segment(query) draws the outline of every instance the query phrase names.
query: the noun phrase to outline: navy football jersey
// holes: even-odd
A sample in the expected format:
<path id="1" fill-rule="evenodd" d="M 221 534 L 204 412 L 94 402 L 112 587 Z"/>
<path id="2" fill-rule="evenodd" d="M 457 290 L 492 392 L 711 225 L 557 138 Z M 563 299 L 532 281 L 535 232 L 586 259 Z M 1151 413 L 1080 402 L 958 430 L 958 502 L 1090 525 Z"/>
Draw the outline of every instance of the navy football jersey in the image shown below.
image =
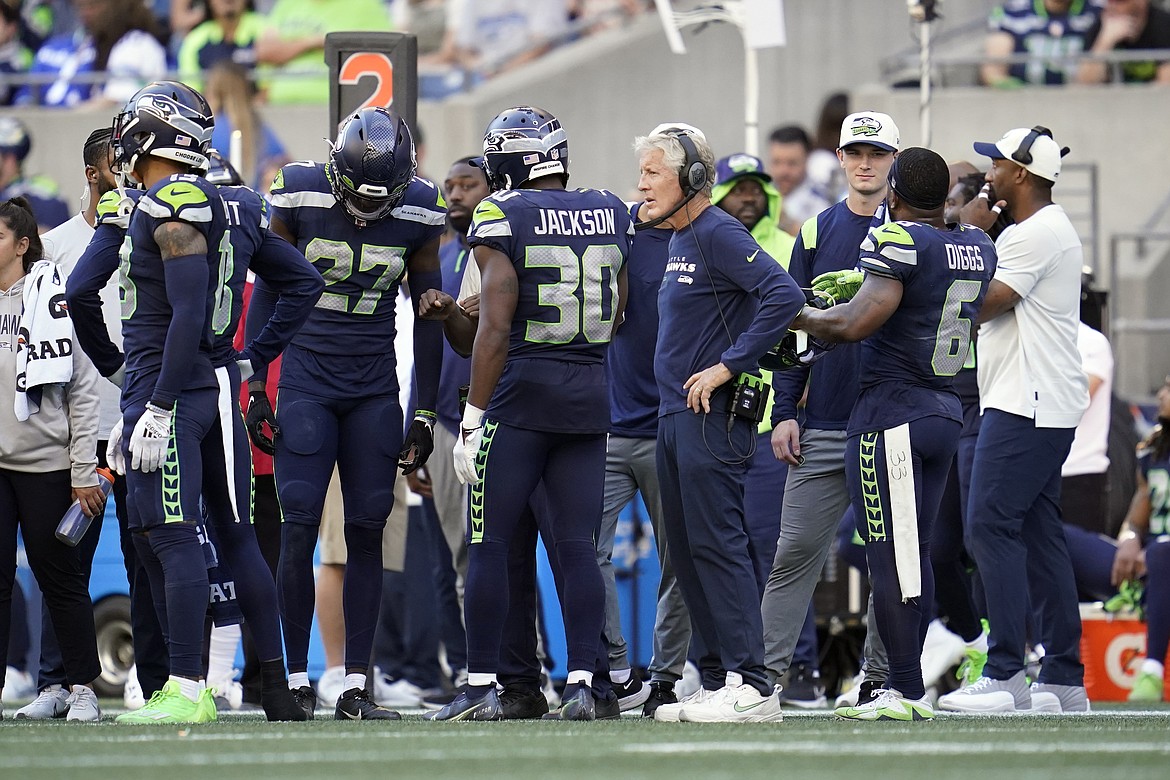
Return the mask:
<path id="1" fill-rule="evenodd" d="M 1150 447 L 1139 450 L 1138 456 L 1138 466 L 1146 481 L 1150 504 L 1150 513 L 1147 539 L 1170 534 L 1170 460 L 1165 456 L 1158 458 Z"/>
<path id="2" fill-rule="evenodd" d="M 245 186 L 217 186 L 225 205 L 230 231 L 230 247 L 220 270 L 211 325 L 214 342 L 212 354 L 212 365 L 217 367 L 227 365 L 235 359 L 234 337 L 244 304 L 244 291 L 250 259 L 259 251 L 269 226 L 269 205 L 262 195 Z"/>
<path id="3" fill-rule="evenodd" d="M 476 208 L 468 237 L 470 247 L 485 246 L 507 255 L 515 268 L 519 289 L 511 328 L 507 362 L 486 412 L 493 419 L 533 430 L 597 433 L 609 431 L 610 411 L 604 361 L 618 305 L 618 276 L 630 251 L 635 231 L 623 201 L 604 190 L 523 189 L 498 192 L 484 199 Z"/>
<path id="4" fill-rule="evenodd" d="M 440 191 L 432 183 L 416 177 L 409 183 L 402 202 L 383 220 L 358 228 L 334 197 L 322 163 L 296 162 L 283 166 L 272 185 L 269 195 L 273 213 L 295 238 L 296 246 L 322 275 L 326 286 L 310 318 L 301 328 L 292 342 L 303 349 L 329 354 L 352 355 L 392 354 L 395 334 L 395 301 L 409 256 L 444 233 L 447 207 Z"/>
<path id="5" fill-rule="evenodd" d="M 167 298 L 162 258 L 153 234 L 158 226 L 169 221 L 180 221 L 197 229 L 206 239 L 209 271 L 206 314 L 201 333 L 199 361 L 209 367 L 212 344 L 210 323 L 219 316 L 213 310 L 221 268 L 231 253 L 230 233 L 224 203 L 215 186 L 200 177 L 187 174 L 176 174 L 162 180 L 141 196 L 130 218 L 129 228 L 121 249 L 120 284 L 124 345 L 127 372 L 155 369 L 161 366 L 172 310 Z M 206 381 L 206 376 L 200 376 L 197 381 Z"/>
<path id="6" fill-rule="evenodd" d="M 941 230 L 918 222 L 894 222 L 872 229 L 862 245 L 858 266 L 865 272 L 898 280 L 903 288 L 901 303 L 888 320 L 862 343 L 860 363 L 860 394 L 850 418 L 849 434 L 886 429 L 927 416 L 941 416 L 961 422 L 963 418 L 959 398 L 953 387 L 954 377 L 968 360 L 973 325 L 998 261 L 993 243 L 983 231 L 964 225 L 950 225 Z"/>

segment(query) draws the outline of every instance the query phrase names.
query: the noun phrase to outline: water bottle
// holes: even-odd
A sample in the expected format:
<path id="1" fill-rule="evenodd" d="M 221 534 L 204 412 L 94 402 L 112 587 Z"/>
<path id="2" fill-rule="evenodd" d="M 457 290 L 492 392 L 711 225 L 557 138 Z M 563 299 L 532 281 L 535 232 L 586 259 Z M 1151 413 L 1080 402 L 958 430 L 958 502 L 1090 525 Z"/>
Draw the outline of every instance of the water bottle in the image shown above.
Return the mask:
<path id="1" fill-rule="evenodd" d="M 56 537 L 67 546 L 76 547 L 88 530 L 93 519 L 83 511 L 79 500 L 75 500 L 61 519 L 55 532 Z M 110 471 L 99 467 L 96 471 L 103 494 L 108 497 L 111 491 L 114 477 Z"/>

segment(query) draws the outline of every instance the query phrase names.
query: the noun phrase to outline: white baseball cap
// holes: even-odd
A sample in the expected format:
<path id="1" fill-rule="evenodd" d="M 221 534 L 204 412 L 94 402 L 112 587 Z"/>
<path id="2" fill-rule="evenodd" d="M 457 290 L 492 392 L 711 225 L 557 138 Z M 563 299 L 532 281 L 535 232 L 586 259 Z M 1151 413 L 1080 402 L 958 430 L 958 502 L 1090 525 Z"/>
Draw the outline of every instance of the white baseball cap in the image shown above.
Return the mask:
<path id="1" fill-rule="evenodd" d="M 887 114 L 870 111 L 864 111 L 848 115 L 842 125 L 839 147 L 843 148 L 851 144 L 864 143 L 893 152 L 900 151 L 900 133 L 893 119 Z"/>
<path id="2" fill-rule="evenodd" d="M 1061 148 L 1045 128 L 1017 128 L 1007 131 L 999 141 L 994 143 L 974 142 L 974 149 L 977 153 L 995 159 L 1010 160 L 1020 165 L 1032 174 L 1051 182 L 1056 182 L 1061 169 L 1061 158 L 1069 152 L 1067 148 Z"/>
<path id="3" fill-rule="evenodd" d="M 650 132 L 650 136 L 666 134 L 667 135 L 675 133 L 682 132 L 690 136 L 706 141 L 705 135 L 701 130 L 694 126 L 683 122 L 667 122 L 658 125 Z"/>

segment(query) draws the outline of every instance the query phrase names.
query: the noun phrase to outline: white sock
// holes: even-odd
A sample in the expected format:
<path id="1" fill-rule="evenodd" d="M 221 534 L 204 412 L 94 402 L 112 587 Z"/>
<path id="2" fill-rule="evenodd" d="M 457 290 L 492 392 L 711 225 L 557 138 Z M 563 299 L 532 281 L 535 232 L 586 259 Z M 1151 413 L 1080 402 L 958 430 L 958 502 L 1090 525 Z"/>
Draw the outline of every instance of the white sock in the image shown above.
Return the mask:
<path id="1" fill-rule="evenodd" d="M 631 679 L 632 673 L 632 669 L 626 668 L 628 669 L 614 670 L 610 670 L 609 676 L 612 683 L 619 685 L 624 685 Z"/>
<path id="2" fill-rule="evenodd" d="M 590 689 L 592 684 L 593 672 L 578 670 L 576 671 L 569 671 L 566 682 L 567 685 L 577 684 L 581 684 Z"/>
<path id="3" fill-rule="evenodd" d="M 219 684 L 234 678 L 234 663 L 241 637 L 241 630 L 239 624 L 221 627 L 213 627 L 210 634 L 207 679 Z"/>
<path id="4" fill-rule="evenodd" d="M 1140 671 L 1152 675 L 1159 679 L 1162 679 L 1164 675 L 1164 667 L 1162 663 L 1156 660 L 1147 658 L 1142 663 Z"/>
<path id="5" fill-rule="evenodd" d="M 291 691 L 299 688 L 309 686 L 309 680 L 307 672 L 300 672 L 296 673 L 289 673 L 288 678 L 288 685 Z"/>
<path id="6" fill-rule="evenodd" d="M 467 685 L 475 687 L 482 687 L 496 684 L 496 675 L 493 673 L 469 673 L 467 676 Z"/>
<path id="7" fill-rule="evenodd" d="M 965 642 L 966 646 L 982 653 L 987 653 L 989 648 L 989 637 L 987 632 L 981 632 L 977 638 L 969 642 Z"/>
<path id="8" fill-rule="evenodd" d="M 732 688 L 736 688 L 743 685 L 743 676 L 739 673 L 729 671 L 725 673 L 725 687 Z"/>
<path id="9" fill-rule="evenodd" d="M 367 675 L 363 673 L 346 673 L 344 680 L 343 691 L 347 691 L 353 689 L 365 689 Z"/>
<path id="10" fill-rule="evenodd" d="M 192 701 L 197 701 L 205 685 L 200 681 L 179 677 L 171 675 L 169 679 L 177 683 L 183 696 Z"/>

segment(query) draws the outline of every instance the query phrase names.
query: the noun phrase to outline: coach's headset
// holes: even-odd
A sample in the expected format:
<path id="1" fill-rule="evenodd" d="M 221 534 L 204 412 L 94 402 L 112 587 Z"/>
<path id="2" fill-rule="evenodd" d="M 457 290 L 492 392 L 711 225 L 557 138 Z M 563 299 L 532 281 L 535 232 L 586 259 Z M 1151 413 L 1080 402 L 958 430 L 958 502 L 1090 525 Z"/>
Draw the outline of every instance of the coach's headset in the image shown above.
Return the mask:
<path id="1" fill-rule="evenodd" d="M 1040 137 L 1046 137 L 1054 140 L 1052 131 L 1046 127 L 1038 125 L 1033 127 L 1020 143 L 1018 147 L 1011 155 L 1011 159 L 1025 168 L 1033 162 L 1031 148 Z M 1059 154 L 1062 158 L 1068 154 L 1070 150 L 1068 147 L 1062 147 Z"/>
<path id="2" fill-rule="evenodd" d="M 689 133 L 681 128 L 668 128 L 663 134 L 676 139 L 684 151 L 684 161 L 679 173 L 679 183 L 684 197 L 666 214 L 649 221 L 634 223 L 635 230 L 643 230 L 655 227 L 671 217 L 687 204 L 697 195 L 705 189 L 708 183 L 708 172 Z"/>

